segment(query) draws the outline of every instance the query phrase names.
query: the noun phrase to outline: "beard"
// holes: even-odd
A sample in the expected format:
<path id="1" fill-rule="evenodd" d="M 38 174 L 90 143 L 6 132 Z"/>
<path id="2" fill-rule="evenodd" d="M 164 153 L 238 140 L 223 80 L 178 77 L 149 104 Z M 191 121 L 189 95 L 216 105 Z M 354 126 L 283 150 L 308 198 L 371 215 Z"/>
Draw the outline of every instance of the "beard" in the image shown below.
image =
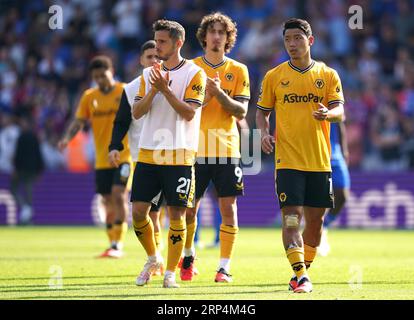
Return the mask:
<path id="1" fill-rule="evenodd" d="M 214 45 L 216 46 L 213 46 L 212 51 L 215 52 L 220 52 L 220 49 L 218 45 Z"/>
<path id="2" fill-rule="evenodd" d="M 162 55 L 157 53 L 157 56 L 159 60 L 165 61 L 169 59 L 174 53 L 176 48 L 175 44 L 172 49 L 168 52 Z"/>

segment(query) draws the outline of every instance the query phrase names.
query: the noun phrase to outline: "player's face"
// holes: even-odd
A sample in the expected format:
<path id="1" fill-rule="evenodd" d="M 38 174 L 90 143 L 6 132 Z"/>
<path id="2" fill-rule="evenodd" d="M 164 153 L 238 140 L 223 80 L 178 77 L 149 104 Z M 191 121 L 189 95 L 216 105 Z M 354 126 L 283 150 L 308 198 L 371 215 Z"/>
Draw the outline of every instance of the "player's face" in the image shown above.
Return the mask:
<path id="1" fill-rule="evenodd" d="M 109 91 L 112 86 L 113 78 L 113 73 L 111 69 L 97 68 L 99 69 L 94 69 L 91 71 L 91 75 L 93 80 L 98 86 L 101 91 L 105 92 Z"/>
<path id="2" fill-rule="evenodd" d="M 214 52 L 224 52 L 225 47 L 227 39 L 227 34 L 225 28 L 223 24 L 219 22 L 215 22 L 215 23 L 208 26 L 205 40 L 206 42 L 206 50 L 210 50 Z"/>
<path id="3" fill-rule="evenodd" d="M 285 48 L 289 55 L 291 59 L 299 59 L 303 57 L 309 53 L 310 47 L 313 43 L 313 36 L 307 37 L 301 29 L 286 29 L 284 37 L 284 42 Z"/>
<path id="4" fill-rule="evenodd" d="M 143 67 L 146 68 L 152 66 L 155 62 L 159 62 L 159 60 L 157 57 L 157 53 L 155 48 L 149 48 L 144 51 L 140 58 L 140 62 Z"/>
<path id="5" fill-rule="evenodd" d="M 165 30 L 160 30 L 162 31 L 156 31 L 155 34 L 154 39 L 156 43 L 156 52 L 159 59 L 165 61 L 167 60 L 172 56 L 177 53 L 178 43 L 178 42 L 180 42 L 175 40 L 171 38 L 170 39 L 169 32 Z"/>

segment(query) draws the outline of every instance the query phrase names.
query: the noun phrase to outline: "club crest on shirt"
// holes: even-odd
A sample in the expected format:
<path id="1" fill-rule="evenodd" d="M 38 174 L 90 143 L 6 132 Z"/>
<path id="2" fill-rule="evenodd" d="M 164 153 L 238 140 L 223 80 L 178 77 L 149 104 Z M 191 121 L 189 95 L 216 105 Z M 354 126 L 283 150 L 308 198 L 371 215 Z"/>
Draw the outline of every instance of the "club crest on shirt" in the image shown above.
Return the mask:
<path id="1" fill-rule="evenodd" d="M 324 86 L 324 81 L 321 79 L 316 79 L 315 84 L 315 85 L 318 89 L 322 89 Z"/>
<path id="2" fill-rule="evenodd" d="M 232 73 L 227 73 L 225 76 L 226 80 L 229 81 L 233 81 L 234 77 Z"/>

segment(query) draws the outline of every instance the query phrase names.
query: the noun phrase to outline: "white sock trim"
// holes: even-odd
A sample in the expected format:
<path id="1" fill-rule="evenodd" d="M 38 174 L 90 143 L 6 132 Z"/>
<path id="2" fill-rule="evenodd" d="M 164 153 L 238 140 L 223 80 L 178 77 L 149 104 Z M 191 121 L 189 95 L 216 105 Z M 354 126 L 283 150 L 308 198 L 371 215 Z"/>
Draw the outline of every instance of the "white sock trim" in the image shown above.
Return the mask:
<path id="1" fill-rule="evenodd" d="M 225 268 L 223 269 L 228 273 L 230 270 L 230 259 L 226 258 L 221 258 L 220 261 L 219 265 L 219 269 L 221 268 Z"/>
<path id="2" fill-rule="evenodd" d="M 192 247 L 188 249 L 186 248 L 184 248 L 184 256 L 186 257 L 195 256 L 195 249 L 196 248 Z"/>

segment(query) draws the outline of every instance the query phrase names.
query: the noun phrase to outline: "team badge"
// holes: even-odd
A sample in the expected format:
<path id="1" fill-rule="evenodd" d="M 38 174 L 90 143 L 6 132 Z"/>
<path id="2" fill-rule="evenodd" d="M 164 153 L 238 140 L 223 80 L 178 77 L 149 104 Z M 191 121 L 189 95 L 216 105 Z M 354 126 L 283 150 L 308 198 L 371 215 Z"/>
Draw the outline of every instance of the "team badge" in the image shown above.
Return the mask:
<path id="1" fill-rule="evenodd" d="M 285 202 L 287 198 L 287 195 L 285 193 L 281 193 L 279 197 L 279 199 L 281 202 Z"/>
<path id="2" fill-rule="evenodd" d="M 226 80 L 229 81 L 233 81 L 234 77 L 232 73 L 227 73 L 225 76 Z"/>
<path id="3" fill-rule="evenodd" d="M 318 89 L 322 89 L 324 86 L 324 81 L 322 79 L 318 79 L 315 81 L 315 85 Z"/>

